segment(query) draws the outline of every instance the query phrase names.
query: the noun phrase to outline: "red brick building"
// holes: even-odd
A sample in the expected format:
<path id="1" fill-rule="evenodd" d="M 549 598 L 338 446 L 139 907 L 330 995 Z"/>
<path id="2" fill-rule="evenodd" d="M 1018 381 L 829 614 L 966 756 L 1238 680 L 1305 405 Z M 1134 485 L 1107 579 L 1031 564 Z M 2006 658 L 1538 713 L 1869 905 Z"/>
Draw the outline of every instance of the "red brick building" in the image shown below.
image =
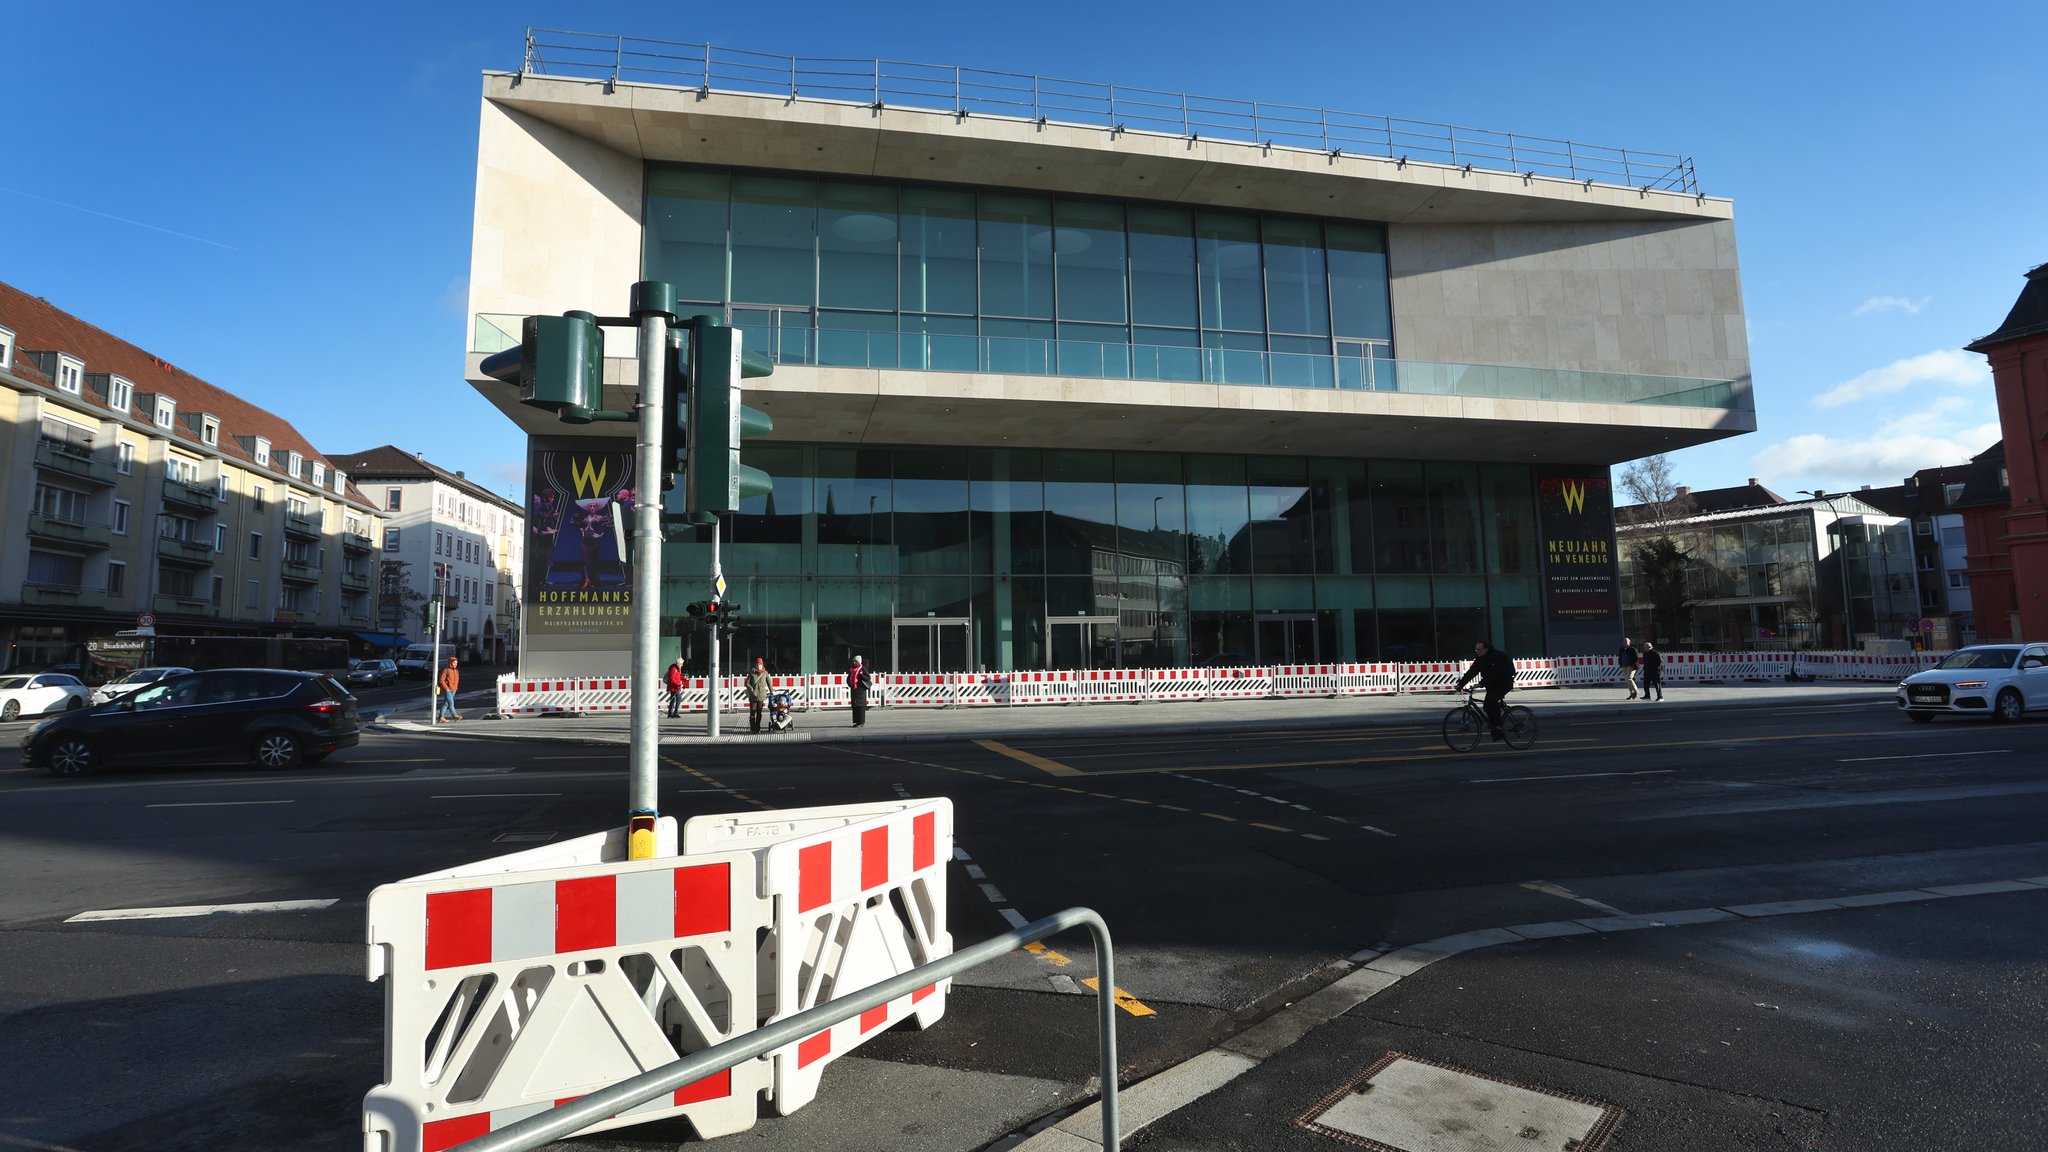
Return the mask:
<path id="1" fill-rule="evenodd" d="M 2009 503 L 2001 518 L 1998 539 L 1984 541 L 1987 547 L 2000 549 L 2009 556 L 2011 608 L 2008 627 L 2001 630 L 1988 600 L 1977 601 L 1979 639 L 1996 639 L 1998 631 L 2010 631 L 2009 639 L 2048 639 L 2048 263 L 2031 268 L 2020 296 L 2000 328 L 1966 347 L 1987 356 L 1992 370 L 2002 432 Z M 1977 540 L 1972 539 L 1972 591 L 1977 593 Z"/>

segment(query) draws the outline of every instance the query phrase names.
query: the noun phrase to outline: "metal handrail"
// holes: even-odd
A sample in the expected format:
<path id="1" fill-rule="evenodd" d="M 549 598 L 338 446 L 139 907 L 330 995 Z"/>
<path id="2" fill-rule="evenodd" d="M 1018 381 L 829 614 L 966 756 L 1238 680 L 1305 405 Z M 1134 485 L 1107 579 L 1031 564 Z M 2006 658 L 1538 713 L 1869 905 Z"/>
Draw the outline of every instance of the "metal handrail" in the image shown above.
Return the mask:
<path id="1" fill-rule="evenodd" d="M 1102 1149 L 1113 1152 L 1119 1148 L 1113 952 L 1106 924 L 1089 908 L 1070 908 L 954 953 L 846 997 L 842 997 L 527 1118 L 455 1147 L 451 1152 L 527 1152 L 752 1058 L 808 1037 L 839 1022 L 1006 955 L 1020 947 L 1080 926 L 1088 928 L 1098 959 Z"/>
<path id="2" fill-rule="evenodd" d="M 1700 195 L 1692 157 L 1381 115 L 1178 93 L 1079 80 L 893 60 L 783 56 L 712 45 L 529 27 L 519 73 L 602 78 L 609 88 L 621 81 L 774 95 L 787 98 L 938 109 L 960 117 L 980 115 L 1097 127 L 1116 135 L 1129 131 L 1161 133 L 1187 138 L 1232 140 L 1263 147 L 1382 157 L 1405 163 L 1418 162 Z"/>

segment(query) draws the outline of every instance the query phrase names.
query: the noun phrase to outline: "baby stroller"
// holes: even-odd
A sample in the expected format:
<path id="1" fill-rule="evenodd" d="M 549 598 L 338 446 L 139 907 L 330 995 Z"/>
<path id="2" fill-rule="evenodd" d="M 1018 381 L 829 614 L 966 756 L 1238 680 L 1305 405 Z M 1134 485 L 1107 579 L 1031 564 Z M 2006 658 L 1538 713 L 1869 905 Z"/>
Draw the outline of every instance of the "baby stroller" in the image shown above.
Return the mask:
<path id="1" fill-rule="evenodd" d="M 789 692 L 773 692 L 767 700 L 767 715 L 770 731 L 787 731 L 793 725 L 792 697 Z"/>

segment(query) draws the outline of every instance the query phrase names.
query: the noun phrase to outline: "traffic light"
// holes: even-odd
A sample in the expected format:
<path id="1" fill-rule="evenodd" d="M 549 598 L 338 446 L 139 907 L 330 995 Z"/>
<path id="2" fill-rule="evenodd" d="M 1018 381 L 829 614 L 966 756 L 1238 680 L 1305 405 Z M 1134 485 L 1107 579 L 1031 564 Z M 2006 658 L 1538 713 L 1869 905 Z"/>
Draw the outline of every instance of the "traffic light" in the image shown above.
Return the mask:
<path id="1" fill-rule="evenodd" d="M 602 397 L 603 337 L 593 314 L 574 310 L 559 316 L 530 316 L 523 319 L 521 346 L 486 356 L 480 367 L 486 375 L 520 388 L 520 402 L 555 412 L 563 422 L 577 424 L 590 423 Z"/>
<path id="2" fill-rule="evenodd" d="M 773 488 L 769 474 L 741 463 L 741 440 L 771 433 L 772 421 L 768 414 L 741 405 L 743 379 L 769 376 L 774 368 L 763 356 L 742 354 L 742 332 L 701 316 L 689 322 L 685 473 L 686 507 L 691 514 L 726 514 L 736 511 L 742 497 L 768 494 Z"/>
<path id="3" fill-rule="evenodd" d="M 681 325 L 668 328 L 663 370 L 663 425 L 660 430 L 659 455 L 661 472 L 660 490 L 665 493 L 673 489 L 684 474 L 687 449 L 687 399 L 689 392 L 689 369 L 686 361 L 687 333 Z"/>

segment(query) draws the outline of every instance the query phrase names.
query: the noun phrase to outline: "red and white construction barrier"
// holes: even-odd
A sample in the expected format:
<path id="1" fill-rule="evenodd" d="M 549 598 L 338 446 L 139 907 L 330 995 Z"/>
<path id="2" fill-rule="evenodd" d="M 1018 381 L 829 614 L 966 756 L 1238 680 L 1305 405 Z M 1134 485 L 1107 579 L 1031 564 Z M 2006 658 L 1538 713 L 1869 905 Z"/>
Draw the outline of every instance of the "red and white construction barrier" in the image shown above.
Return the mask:
<path id="1" fill-rule="evenodd" d="M 692 819 L 679 837 L 671 818 L 657 826 L 657 860 L 626 861 L 623 828 L 379 887 L 368 901 L 369 978 L 384 981 L 386 996 L 385 1080 L 364 1099 L 366 1152 L 436 1152 L 950 954 L 945 878 L 953 839 L 951 802 L 941 799 Z M 942 1016 L 948 982 L 941 982 L 760 1059 L 749 1060 L 582 1130 L 586 1133 L 680 1115 L 705 1139 L 749 1128 L 764 1094 L 779 1115 L 810 1101 L 826 1064 L 906 1018 L 923 1028 Z"/>
<path id="2" fill-rule="evenodd" d="M 1470 665 L 1463 660 L 1413 663 L 1327 664 L 1242 667 L 952 673 L 875 674 L 869 703 L 898 707 L 994 706 L 1309 697 L 1450 692 Z M 1663 683 L 1681 684 L 1808 679 L 1849 682 L 1894 682 L 1936 663 L 1947 653 L 1919 653 L 1901 656 L 1840 652 L 1663 653 Z M 618 712 L 630 707 L 626 680 L 613 678 L 530 680 L 500 677 L 498 713 L 505 716 Z M 1617 686 L 1622 675 L 1613 656 L 1571 656 L 1516 659 L 1518 689 Z M 843 674 L 824 675 L 772 677 L 773 690 L 792 693 L 798 710 L 836 710 L 851 707 Z M 681 710 L 703 713 L 709 694 L 704 678 L 686 680 Z M 719 693 L 727 711 L 746 707 L 743 677 L 726 677 Z"/>

